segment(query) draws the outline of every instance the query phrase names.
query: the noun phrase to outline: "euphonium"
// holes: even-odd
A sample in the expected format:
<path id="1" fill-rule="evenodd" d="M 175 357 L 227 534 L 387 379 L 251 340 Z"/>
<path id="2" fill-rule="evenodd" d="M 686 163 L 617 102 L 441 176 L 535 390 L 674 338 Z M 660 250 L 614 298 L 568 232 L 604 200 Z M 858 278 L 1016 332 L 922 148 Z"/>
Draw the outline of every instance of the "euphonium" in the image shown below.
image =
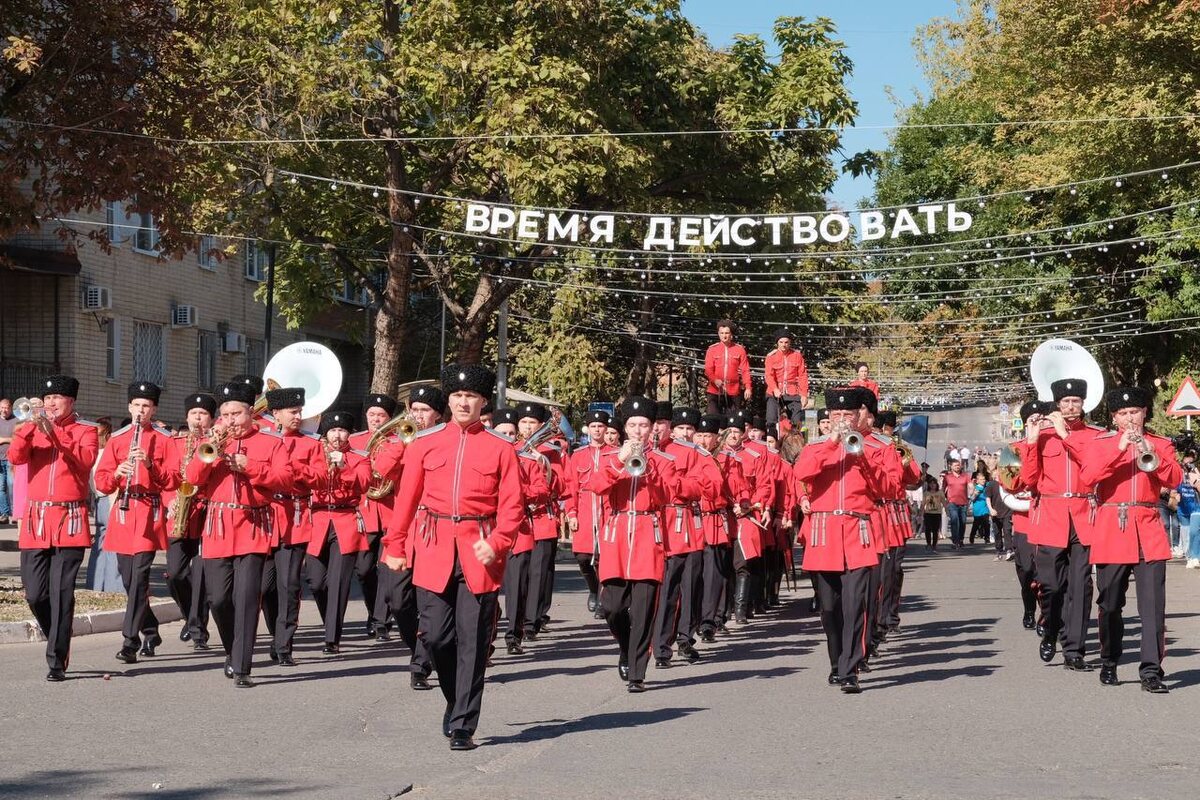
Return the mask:
<path id="1" fill-rule="evenodd" d="M 418 432 L 416 422 L 409 414 L 405 413 L 389 420 L 373 433 L 367 444 L 367 451 L 372 462 L 378 449 L 393 432 L 398 435 L 401 441 L 406 445 L 412 441 Z M 372 470 L 372 485 L 368 489 L 366 493 L 371 500 L 380 500 L 392 494 L 394 490 L 394 481 L 382 478 L 384 477 Z"/>

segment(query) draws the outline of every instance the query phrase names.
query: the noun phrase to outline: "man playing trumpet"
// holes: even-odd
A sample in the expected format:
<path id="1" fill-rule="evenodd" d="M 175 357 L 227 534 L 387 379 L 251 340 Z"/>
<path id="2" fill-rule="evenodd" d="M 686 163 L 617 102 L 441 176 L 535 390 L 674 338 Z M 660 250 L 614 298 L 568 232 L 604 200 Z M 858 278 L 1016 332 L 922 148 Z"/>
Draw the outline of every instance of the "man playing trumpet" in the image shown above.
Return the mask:
<path id="1" fill-rule="evenodd" d="M 1049 414 L 1043 423 L 1028 426 L 1026 454 L 1022 458 L 1020 479 L 1027 486 L 1036 487 L 1037 501 L 1031 512 L 1030 543 L 1037 546 L 1035 560 L 1045 624 L 1039 655 L 1046 664 L 1053 660 L 1060 632 L 1064 630 L 1063 646 L 1064 666 L 1071 671 L 1090 671 L 1084 653 L 1091 608 L 1093 584 L 1088 550 L 1092 537 L 1090 484 L 1083 479 L 1078 447 L 1068 450 L 1065 445 L 1067 438 L 1075 438 L 1078 444 L 1085 444 L 1104 431 L 1083 421 L 1083 403 L 1088 391 L 1086 381 L 1074 377 L 1052 382 L 1051 389 L 1057 409 Z"/>
<path id="2" fill-rule="evenodd" d="M 1170 440 L 1144 431 L 1151 409 L 1149 392 L 1135 387 L 1117 387 L 1106 393 L 1106 403 L 1116 429 L 1086 441 L 1070 436 L 1063 441 L 1068 451 L 1083 465 L 1081 480 L 1087 485 L 1095 485 L 1098 503 L 1089 562 L 1097 566 L 1098 618 L 1101 659 L 1100 682 L 1105 685 L 1118 685 L 1117 666 L 1122 656 L 1124 624 L 1122 613 L 1131 576 L 1135 579 L 1138 613 L 1141 624 L 1141 654 L 1139 674 L 1143 691 L 1166 694 L 1161 663 L 1165 652 L 1165 592 L 1166 564 L 1172 554 L 1158 508 L 1161 489 L 1179 485 L 1183 474 Z"/>

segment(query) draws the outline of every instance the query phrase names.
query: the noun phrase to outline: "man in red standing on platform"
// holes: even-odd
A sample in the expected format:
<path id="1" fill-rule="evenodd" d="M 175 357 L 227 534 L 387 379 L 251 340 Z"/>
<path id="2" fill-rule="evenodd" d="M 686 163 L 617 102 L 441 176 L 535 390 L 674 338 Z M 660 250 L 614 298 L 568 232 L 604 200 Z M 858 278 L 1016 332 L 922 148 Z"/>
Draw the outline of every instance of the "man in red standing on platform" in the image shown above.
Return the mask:
<path id="1" fill-rule="evenodd" d="M 775 425 L 782 434 L 784 428 L 779 426 L 781 414 L 785 408 L 790 425 L 803 427 L 806 407 L 809 399 L 809 379 L 803 355 L 792 347 L 793 342 L 790 332 L 782 328 L 775 332 L 776 349 L 767 355 L 765 361 L 765 373 L 767 394 L 766 413 L 766 425 Z"/>
<path id="2" fill-rule="evenodd" d="M 751 400 L 752 385 L 747 352 L 743 346 L 734 342 L 736 327 L 731 320 L 723 319 L 717 323 L 718 342 L 709 346 L 705 358 L 705 372 L 708 382 L 707 392 L 708 404 L 707 413 L 711 415 L 727 415 L 741 408 L 742 402 Z"/>
<path id="3" fill-rule="evenodd" d="M 441 724 L 452 750 L 471 750 L 476 746 L 472 737 L 479 721 L 489 647 L 497 619 L 498 597 L 507 558 L 522 523 L 524 507 L 517 455 L 511 440 L 482 426 L 480 415 L 495 387 L 495 374 L 480 365 L 451 364 L 442 371 L 441 384 L 449 403 L 450 422 L 421 432 L 406 449 L 394 513 L 383 543 L 384 561 L 392 571 L 411 569 L 420 615 L 419 630 L 429 649 L 447 705 Z M 406 541 L 419 512 L 421 516 L 410 548 Z"/>

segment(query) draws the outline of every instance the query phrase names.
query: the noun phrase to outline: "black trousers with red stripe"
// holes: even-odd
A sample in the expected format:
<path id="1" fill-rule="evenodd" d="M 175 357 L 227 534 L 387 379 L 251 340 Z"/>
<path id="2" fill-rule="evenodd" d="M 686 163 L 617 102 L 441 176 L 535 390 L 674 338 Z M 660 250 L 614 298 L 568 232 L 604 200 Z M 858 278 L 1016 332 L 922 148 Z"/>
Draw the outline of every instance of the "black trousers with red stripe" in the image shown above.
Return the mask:
<path id="1" fill-rule="evenodd" d="M 1147 562 L 1143 560 L 1136 564 L 1105 564 L 1097 566 L 1097 591 L 1098 621 L 1101 657 L 1103 664 L 1115 667 L 1120 661 L 1123 651 L 1124 621 L 1123 612 L 1131 575 L 1134 579 L 1141 634 L 1139 677 L 1163 676 L 1162 662 L 1165 652 L 1165 595 L 1166 561 Z"/>
<path id="2" fill-rule="evenodd" d="M 1080 542 L 1072 521 L 1067 547 L 1063 548 L 1041 545 L 1036 547 L 1035 564 L 1040 590 L 1040 600 L 1045 621 L 1044 641 L 1053 643 L 1063 633 L 1062 651 L 1065 657 L 1083 657 L 1091 613 L 1093 582 L 1089 558 L 1090 548 Z"/>
<path id="3" fill-rule="evenodd" d="M 816 572 L 817 590 L 821 608 L 820 614 L 822 625 L 826 635 L 831 669 L 843 678 L 856 674 L 859 666 L 865 657 L 867 641 L 867 600 L 871 568 L 863 567 L 842 572 Z"/>

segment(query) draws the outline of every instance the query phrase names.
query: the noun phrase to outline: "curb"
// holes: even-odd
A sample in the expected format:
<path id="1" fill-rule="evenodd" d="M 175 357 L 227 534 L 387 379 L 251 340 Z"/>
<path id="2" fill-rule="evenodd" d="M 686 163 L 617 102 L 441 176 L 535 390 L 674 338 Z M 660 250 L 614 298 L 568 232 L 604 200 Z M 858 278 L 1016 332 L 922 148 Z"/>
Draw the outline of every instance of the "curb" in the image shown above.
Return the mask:
<path id="1" fill-rule="evenodd" d="M 74 615 L 72 627 L 72 637 L 76 636 L 117 631 L 121 630 L 124 616 L 124 609 Z M 25 621 L 0 623 L 0 644 L 24 643 L 46 641 L 38 625 L 33 619 Z M 150 603 L 160 623 L 174 622 L 182 619 L 182 615 L 175 603 L 169 599 Z"/>

